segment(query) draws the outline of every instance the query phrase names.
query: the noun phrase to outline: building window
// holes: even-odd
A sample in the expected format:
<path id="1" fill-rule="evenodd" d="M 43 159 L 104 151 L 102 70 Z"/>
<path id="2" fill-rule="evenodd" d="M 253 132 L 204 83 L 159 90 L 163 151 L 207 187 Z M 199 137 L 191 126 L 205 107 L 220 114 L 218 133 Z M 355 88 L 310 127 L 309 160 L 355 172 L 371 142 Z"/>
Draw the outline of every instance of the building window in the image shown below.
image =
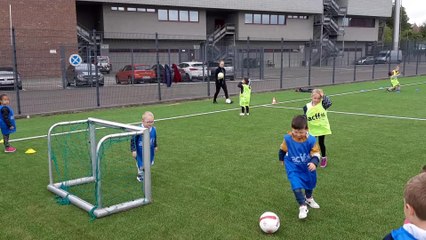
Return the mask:
<path id="1" fill-rule="evenodd" d="M 253 14 L 249 13 L 246 13 L 245 16 L 245 23 L 248 24 L 252 24 L 253 22 Z"/>
<path id="2" fill-rule="evenodd" d="M 125 8 L 123 7 L 118 7 L 118 11 L 125 11 Z"/>
<path id="3" fill-rule="evenodd" d="M 272 25 L 285 25 L 286 20 L 285 22 L 286 17 L 285 15 L 269 14 L 246 13 L 245 13 L 245 24 L 253 24 Z"/>
<path id="4" fill-rule="evenodd" d="M 189 20 L 189 15 L 188 11 L 182 10 L 180 10 L 179 13 L 179 21 L 186 22 L 190 21 Z"/>
<path id="5" fill-rule="evenodd" d="M 169 21 L 178 21 L 179 19 L 178 10 L 168 10 L 169 15 L 168 18 Z"/>
<path id="6" fill-rule="evenodd" d="M 190 22 L 198 22 L 198 11 L 177 10 L 158 9 L 158 20 L 161 21 L 171 21 Z"/>
<path id="7" fill-rule="evenodd" d="M 278 18 L 278 24 L 281 25 L 285 25 L 286 24 L 285 21 L 285 16 L 283 15 L 279 15 Z"/>
<path id="8" fill-rule="evenodd" d="M 156 11 L 156 9 L 148 8 L 147 7 L 146 12 L 153 13 L 157 12 Z"/>
<path id="9" fill-rule="evenodd" d="M 278 15 L 270 15 L 270 24 L 274 25 L 278 24 Z"/>
<path id="10" fill-rule="evenodd" d="M 261 14 L 253 14 L 253 23 L 256 24 L 261 24 Z"/>
<path id="11" fill-rule="evenodd" d="M 137 8 L 137 12 L 146 12 L 146 8 Z"/>
<path id="12" fill-rule="evenodd" d="M 309 16 L 305 15 L 288 15 L 287 18 L 290 19 L 305 19 L 303 20 L 309 19 Z"/>
<path id="13" fill-rule="evenodd" d="M 158 9 L 158 20 L 163 21 L 168 21 L 168 11 L 164 9 Z"/>
<path id="14" fill-rule="evenodd" d="M 199 20 L 199 15 L 198 11 L 191 11 L 190 10 L 189 15 L 190 19 L 189 17 L 190 22 L 198 22 Z"/>
<path id="15" fill-rule="evenodd" d="M 343 18 L 342 25 L 345 27 L 357 27 L 374 28 L 375 26 L 375 19 L 371 18 Z"/>
<path id="16" fill-rule="evenodd" d="M 127 7 L 127 11 L 132 12 L 136 12 L 136 8 L 132 7 Z"/>
<path id="17" fill-rule="evenodd" d="M 267 25 L 271 24 L 270 23 L 270 21 L 269 16 L 271 15 L 267 14 L 262 14 L 262 24 Z"/>
<path id="18" fill-rule="evenodd" d="M 110 8 L 112 9 L 110 10 L 114 11 L 118 11 L 118 7 L 114 6 Z"/>

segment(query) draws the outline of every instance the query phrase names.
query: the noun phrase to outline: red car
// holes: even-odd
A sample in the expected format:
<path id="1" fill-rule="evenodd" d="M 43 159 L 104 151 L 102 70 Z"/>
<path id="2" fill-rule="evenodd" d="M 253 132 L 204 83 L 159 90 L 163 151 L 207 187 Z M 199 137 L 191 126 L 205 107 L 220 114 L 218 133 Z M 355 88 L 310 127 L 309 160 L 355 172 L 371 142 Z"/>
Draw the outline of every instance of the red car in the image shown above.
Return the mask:
<path id="1" fill-rule="evenodd" d="M 131 84 L 133 79 L 133 83 L 138 83 L 155 82 L 156 80 L 156 73 L 151 68 L 151 66 L 143 64 L 134 64 L 132 68 L 132 65 L 127 65 L 125 66 L 117 72 L 116 77 L 116 83 L 119 84 L 125 83 L 126 84 Z"/>

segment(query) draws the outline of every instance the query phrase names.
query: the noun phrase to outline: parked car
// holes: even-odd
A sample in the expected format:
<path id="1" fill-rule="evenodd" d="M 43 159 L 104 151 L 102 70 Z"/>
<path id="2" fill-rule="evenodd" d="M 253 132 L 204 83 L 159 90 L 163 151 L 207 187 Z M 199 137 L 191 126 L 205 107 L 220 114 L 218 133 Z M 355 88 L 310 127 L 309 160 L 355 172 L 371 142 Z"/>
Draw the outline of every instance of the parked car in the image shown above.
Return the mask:
<path id="1" fill-rule="evenodd" d="M 0 88 L 11 88 L 13 89 L 15 85 L 15 76 L 14 72 L 13 67 L 0 67 Z M 21 78 L 19 72 L 18 74 L 18 78 L 17 85 L 18 89 L 22 89 L 22 83 Z"/>
<path id="2" fill-rule="evenodd" d="M 152 70 L 150 65 L 142 64 L 134 64 L 132 68 L 132 65 L 127 65 L 125 66 L 116 73 L 116 83 L 119 84 L 125 83 L 127 84 L 131 84 L 133 79 L 133 83 L 144 83 L 155 82 L 156 80 L 156 74 L 154 70 Z"/>
<path id="3" fill-rule="evenodd" d="M 355 64 L 360 65 L 369 65 L 374 64 L 375 60 L 375 57 L 373 56 L 366 56 L 362 57 L 355 61 Z"/>
<path id="4" fill-rule="evenodd" d="M 190 80 L 188 81 L 192 81 L 195 79 L 203 79 L 203 74 L 206 79 L 208 75 L 208 73 L 207 66 L 205 65 L 201 62 L 183 62 L 181 63 L 177 66 L 185 71 L 185 76 L 181 76 Z M 204 75 L 203 72 L 203 64 L 204 66 Z"/>
<path id="5" fill-rule="evenodd" d="M 232 61 L 232 59 L 225 59 L 224 62 L 224 66 L 226 73 L 225 78 L 230 80 L 234 80 L 234 67 Z M 209 62 L 208 64 L 208 68 L 209 76 L 213 76 L 219 64 L 218 60 L 217 62 Z"/>
<path id="6" fill-rule="evenodd" d="M 400 50 L 389 50 L 385 51 L 380 51 L 378 55 L 375 59 L 376 63 L 398 63 L 398 64 L 402 62 L 402 51 Z"/>
<path id="7" fill-rule="evenodd" d="M 94 64 L 83 63 L 78 66 L 75 67 L 71 65 L 67 68 L 66 75 L 67 86 L 69 86 L 73 85 L 77 87 L 78 86 L 96 86 L 96 82 L 99 81 L 99 86 L 103 86 L 104 84 L 104 78 L 103 74 L 98 71 L 97 75 L 96 73 L 96 69 Z"/>
<path id="8" fill-rule="evenodd" d="M 112 70 L 112 65 L 108 56 L 98 56 L 97 59 L 97 65 L 99 69 L 99 71 L 104 72 L 106 72 L 108 75 Z"/>
<path id="9" fill-rule="evenodd" d="M 188 74 L 186 74 L 185 70 L 177 66 L 183 82 L 186 82 L 190 80 Z M 165 69 L 163 65 L 161 64 L 159 64 L 160 72 L 160 78 L 162 83 L 166 82 L 165 81 L 164 75 L 165 71 Z M 155 64 L 152 66 L 152 70 L 154 70 L 154 71 L 157 76 L 157 64 Z M 174 74 L 175 74 L 172 68 L 171 69 L 172 75 L 172 79 L 174 79 Z"/>

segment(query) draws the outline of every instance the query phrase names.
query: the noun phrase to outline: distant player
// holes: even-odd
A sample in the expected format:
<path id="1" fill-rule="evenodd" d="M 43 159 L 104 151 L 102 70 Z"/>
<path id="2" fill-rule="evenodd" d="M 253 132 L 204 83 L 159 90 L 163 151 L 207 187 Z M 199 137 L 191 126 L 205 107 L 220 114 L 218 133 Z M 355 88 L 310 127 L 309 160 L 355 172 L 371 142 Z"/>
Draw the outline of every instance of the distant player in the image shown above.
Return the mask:
<path id="1" fill-rule="evenodd" d="M 0 98 L 1 103 L 0 108 L 1 115 L 0 120 L 0 127 L 3 135 L 3 139 L 6 153 L 11 153 L 16 151 L 16 148 L 15 148 L 9 144 L 9 140 L 10 134 L 16 132 L 16 126 L 13 109 L 9 106 L 10 102 L 10 100 L 7 94 L 2 94 L 1 93 Z"/>
<path id="2" fill-rule="evenodd" d="M 392 86 L 388 88 L 387 87 L 387 91 L 392 92 L 390 91 L 395 91 L 399 93 L 400 91 L 400 84 L 398 80 L 398 76 L 400 76 L 399 67 L 400 66 L 396 66 L 396 68 L 389 72 L 388 75 L 390 78 L 391 84 Z"/>
<path id="3" fill-rule="evenodd" d="M 141 126 L 149 129 L 150 137 L 150 152 L 151 156 L 150 157 L 151 165 L 154 165 L 154 160 L 155 152 L 158 151 L 157 140 L 157 135 L 156 128 L 152 125 L 154 125 L 154 116 L 152 112 L 146 111 L 142 116 L 142 122 Z M 134 136 L 131 140 L 130 146 L 133 158 L 135 158 L 138 171 L 137 178 L 138 181 L 141 182 L 143 181 L 144 172 L 143 159 L 143 137 L 139 135 L 138 136 Z"/>
<path id="4" fill-rule="evenodd" d="M 214 96 L 213 103 L 216 104 L 217 102 L 217 97 L 219 93 L 221 88 L 223 89 L 227 102 L 231 103 L 232 101 L 229 97 L 226 82 L 225 80 L 226 76 L 226 71 L 224 67 L 225 65 L 223 60 L 221 60 L 218 67 L 215 71 L 214 74 L 216 90 Z"/>
<path id="5" fill-rule="evenodd" d="M 320 152 L 318 145 L 316 143 L 316 138 L 308 134 L 308 126 L 306 117 L 302 115 L 298 115 L 293 118 L 291 126 L 292 130 L 288 134 L 284 135 L 284 139 L 280 147 L 279 154 L 279 159 L 285 166 L 287 177 L 290 183 L 296 199 L 299 205 L 299 219 L 306 219 L 308 211 L 308 205 L 312 208 L 320 208 L 313 198 L 313 191 L 316 186 L 317 179 L 316 168 L 319 162 Z"/>
<path id="6" fill-rule="evenodd" d="M 304 113 L 307 117 L 309 130 L 309 134 L 319 138 L 318 139 L 319 144 L 321 151 L 321 157 L 322 155 L 320 166 L 323 168 L 327 166 L 328 162 L 326 151 L 325 140 L 325 135 L 331 135 L 331 130 L 327 115 L 327 110 L 332 104 L 331 100 L 324 94 L 323 90 L 319 89 L 313 89 L 311 95 L 311 102 L 307 103 L 303 108 Z"/>
<path id="7" fill-rule="evenodd" d="M 250 81 L 248 78 L 244 78 L 239 84 L 238 82 L 238 86 L 240 89 L 240 97 L 239 102 L 240 100 L 241 111 L 240 116 L 249 115 L 250 115 L 249 110 L 250 101 L 251 95 L 251 90 Z"/>
<path id="8" fill-rule="evenodd" d="M 407 240 L 426 239 L 426 173 L 423 172 L 416 176 L 410 179 L 406 185 L 404 191 L 404 212 L 405 216 L 409 223 L 404 224 L 403 226 L 398 229 L 392 231 L 386 236 L 385 236 L 384 240 Z"/>

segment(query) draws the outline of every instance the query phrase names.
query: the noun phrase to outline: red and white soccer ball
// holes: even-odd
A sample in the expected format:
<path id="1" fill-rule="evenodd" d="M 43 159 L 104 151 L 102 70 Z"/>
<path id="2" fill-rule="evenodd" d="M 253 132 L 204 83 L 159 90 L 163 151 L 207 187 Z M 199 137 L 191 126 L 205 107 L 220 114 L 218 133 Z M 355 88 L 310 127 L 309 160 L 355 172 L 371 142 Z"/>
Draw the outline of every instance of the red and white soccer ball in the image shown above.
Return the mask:
<path id="1" fill-rule="evenodd" d="M 279 229 L 280 225 L 280 220 L 278 216 L 275 213 L 271 212 L 265 212 L 260 216 L 259 221 L 259 225 L 263 232 L 271 234 L 276 232 Z"/>

